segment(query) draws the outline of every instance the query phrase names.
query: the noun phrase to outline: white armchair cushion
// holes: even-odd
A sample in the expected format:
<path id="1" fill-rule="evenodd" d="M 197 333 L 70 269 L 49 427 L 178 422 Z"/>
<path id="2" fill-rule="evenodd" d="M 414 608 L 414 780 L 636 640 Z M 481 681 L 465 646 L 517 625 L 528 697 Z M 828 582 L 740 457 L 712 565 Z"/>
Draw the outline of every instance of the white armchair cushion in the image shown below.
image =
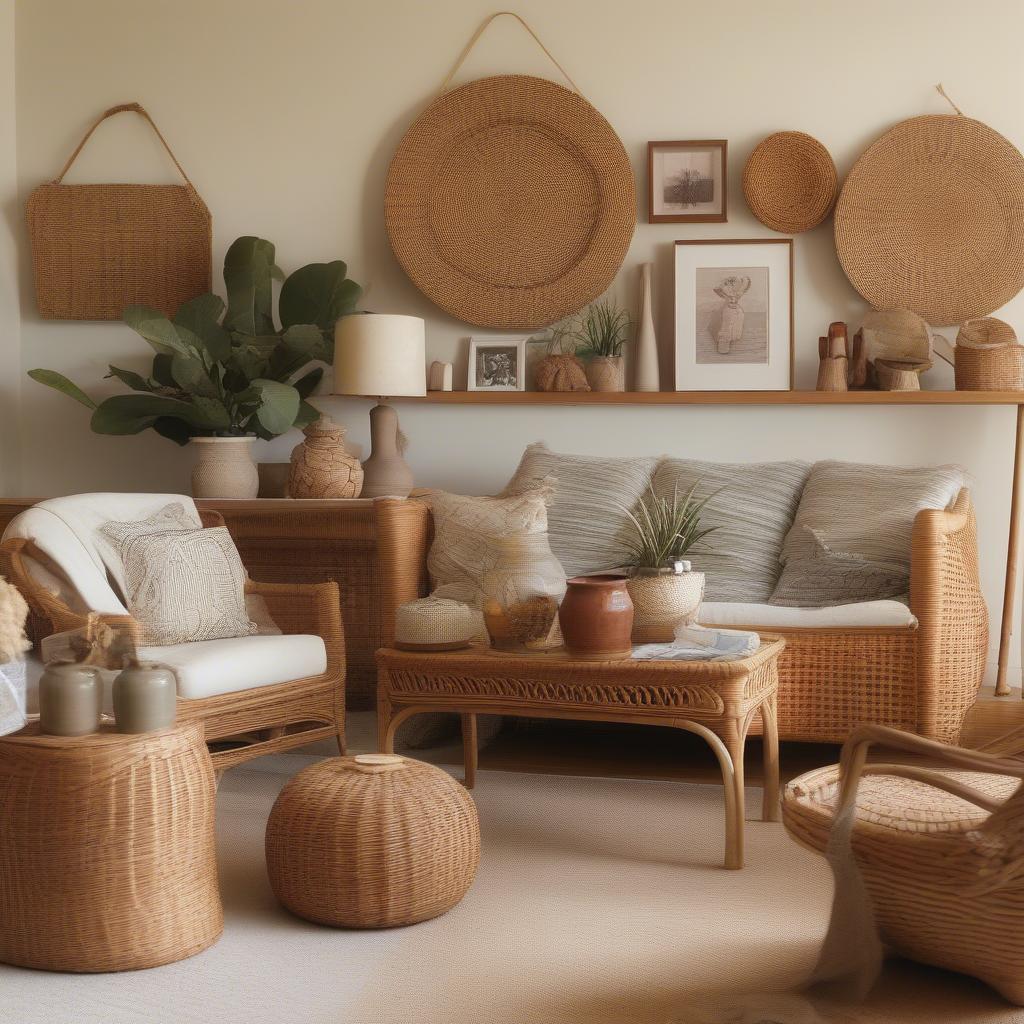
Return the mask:
<path id="1" fill-rule="evenodd" d="M 201 527 L 201 518 L 191 497 L 172 494 L 93 493 L 46 499 L 13 519 L 4 533 L 4 538 L 30 538 L 67 579 L 67 584 L 58 579 L 43 566 L 30 562 L 28 567 L 34 578 L 47 589 L 56 590 L 61 598 L 76 611 L 90 610 L 107 614 L 128 614 L 120 592 L 123 579 L 123 571 L 117 550 L 100 534 L 100 527 L 113 520 L 144 520 L 173 503 L 180 504 L 194 529 Z"/>
<path id="2" fill-rule="evenodd" d="M 198 699 L 287 682 L 325 673 L 327 665 L 326 649 L 322 637 L 311 635 L 255 635 L 166 646 L 151 646 L 138 649 L 140 660 L 160 662 L 172 669 L 176 677 L 178 696 L 184 699 Z"/>

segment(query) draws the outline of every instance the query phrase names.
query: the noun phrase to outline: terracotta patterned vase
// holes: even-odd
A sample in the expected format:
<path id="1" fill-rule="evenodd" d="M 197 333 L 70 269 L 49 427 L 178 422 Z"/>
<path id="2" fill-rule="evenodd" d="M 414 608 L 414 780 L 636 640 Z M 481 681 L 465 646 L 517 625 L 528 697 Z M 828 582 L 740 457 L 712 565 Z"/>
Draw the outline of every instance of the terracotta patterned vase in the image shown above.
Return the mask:
<path id="1" fill-rule="evenodd" d="M 567 581 L 567 590 L 559 611 L 559 621 L 566 649 L 570 656 L 584 660 L 614 660 L 630 657 L 634 610 L 623 575 L 605 574 L 601 575 L 575 577 Z"/>
<path id="2" fill-rule="evenodd" d="M 253 457 L 254 437 L 203 437 L 192 437 L 191 444 L 197 452 L 197 461 L 192 473 L 192 495 L 199 498 L 234 498 L 239 499 L 256 498 L 259 488 L 259 476 Z"/>

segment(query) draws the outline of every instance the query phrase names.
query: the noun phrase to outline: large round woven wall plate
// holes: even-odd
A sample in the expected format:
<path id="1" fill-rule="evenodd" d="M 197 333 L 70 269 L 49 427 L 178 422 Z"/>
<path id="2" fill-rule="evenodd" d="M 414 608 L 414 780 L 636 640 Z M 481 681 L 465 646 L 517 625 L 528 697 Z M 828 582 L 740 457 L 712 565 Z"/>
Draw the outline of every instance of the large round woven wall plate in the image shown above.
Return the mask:
<path id="1" fill-rule="evenodd" d="M 874 308 L 910 308 L 936 326 L 956 324 L 991 313 L 1015 296 L 1024 286 L 1024 157 L 1008 140 L 988 126 L 963 115 L 922 115 L 899 123 L 878 140 L 861 156 L 845 181 L 835 211 L 835 240 L 840 263 L 853 286 Z"/>
<path id="2" fill-rule="evenodd" d="M 385 197 L 386 223 L 394 254 L 415 285 L 444 311 L 471 324 L 492 328 L 537 329 L 575 312 L 606 290 L 620 268 L 636 227 L 636 195 L 632 168 L 621 141 L 603 116 L 578 94 L 545 79 L 510 74 L 477 80 L 442 94 L 427 107 L 403 137 L 389 169 Z"/>
<path id="3" fill-rule="evenodd" d="M 822 143 L 805 133 L 794 131 L 781 131 L 768 136 L 755 147 L 745 165 L 743 175 L 743 188 L 748 205 L 757 219 L 773 230 L 788 234 L 801 233 L 819 225 L 830 213 L 835 202 L 838 184 L 836 168 L 828 151 Z"/>

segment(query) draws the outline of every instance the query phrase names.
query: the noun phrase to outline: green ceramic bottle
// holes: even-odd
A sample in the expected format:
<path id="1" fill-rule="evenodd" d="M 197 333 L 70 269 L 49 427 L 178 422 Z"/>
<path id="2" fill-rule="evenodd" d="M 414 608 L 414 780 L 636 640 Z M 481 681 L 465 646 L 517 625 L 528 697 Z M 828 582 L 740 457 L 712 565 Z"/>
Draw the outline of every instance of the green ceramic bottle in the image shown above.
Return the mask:
<path id="1" fill-rule="evenodd" d="M 174 724 L 176 717 L 176 678 L 170 669 L 157 663 L 141 662 L 124 668 L 114 680 L 112 695 L 117 730 L 122 733 L 142 733 L 168 728 Z"/>
<path id="2" fill-rule="evenodd" d="M 45 734 L 60 736 L 81 736 L 96 732 L 100 727 L 103 699 L 103 682 L 99 670 L 91 666 L 74 663 L 56 663 L 47 666 L 40 679 L 39 688 L 40 731 Z"/>

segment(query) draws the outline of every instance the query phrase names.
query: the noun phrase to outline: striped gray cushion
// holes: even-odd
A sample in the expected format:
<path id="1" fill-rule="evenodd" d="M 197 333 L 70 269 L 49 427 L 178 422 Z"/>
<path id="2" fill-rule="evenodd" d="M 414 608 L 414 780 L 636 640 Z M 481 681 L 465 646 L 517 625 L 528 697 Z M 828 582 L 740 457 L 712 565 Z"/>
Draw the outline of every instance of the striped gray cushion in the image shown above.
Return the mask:
<path id="1" fill-rule="evenodd" d="M 647 493 L 658 458 L 613 458 L 555 453 L 541 442 L 527 447 L 517 469 L 502 495 L 520 494 L 539 485 L 548 475 L 556 478 L 555 492 L 548 509 L 548 531 L 551 548 L 569 577 L 611 569 L 622 565 L 627 555 L 627 541 L 635 530 L 626 513 Z"/>
<path id="2" fill-rule="evenodd" d="M 794 572 L 785 571 L 773 603 L 792 604 L 818 603 L 823 592 L 823 581 L 809 577 L 830 573 L 829 558 L 808 559 L 806 549 L 808 528 L 827 550 L 859 558 L 887 571 L 879 575 L 880 589 L 876 594 L 866 594 L 861 581 L 851 589 L 844 588 L 841 575 L 832 573 L 826 604 L 891 598 L 897 585 L 891 577 L 894 566 L 903 579 L 896 593 L 906 593 L 909 586 L 911 532 L 916 515 L 922 510 L 948 508 L 966 482 L 965 470 L 954 465 L 910 468 L 826 461 L 815 464 L 809 476 L 793 525 L 783 545 L 782 560 L 788 571 L 791 560 L 794 564 Z"/>
<path id="3" fill-rule="evenodd" d="M 752 464 L 717 463 L 682 459 L 663 459 L 654 476 L 654 491 L 660 497 L 670 497 L 676 487 L 682 496 L 697 483 L 697 499 L 719 490 L 702 512 L 701 527 L 717 527 L 688 555 L 695 570 L 706 573 L 705 601 L 763 603 L 771 596 L 780 570 L 779 557 L 784 539 L 792 523 L 810 467 L 809 463 L 798 461 Z"/>

